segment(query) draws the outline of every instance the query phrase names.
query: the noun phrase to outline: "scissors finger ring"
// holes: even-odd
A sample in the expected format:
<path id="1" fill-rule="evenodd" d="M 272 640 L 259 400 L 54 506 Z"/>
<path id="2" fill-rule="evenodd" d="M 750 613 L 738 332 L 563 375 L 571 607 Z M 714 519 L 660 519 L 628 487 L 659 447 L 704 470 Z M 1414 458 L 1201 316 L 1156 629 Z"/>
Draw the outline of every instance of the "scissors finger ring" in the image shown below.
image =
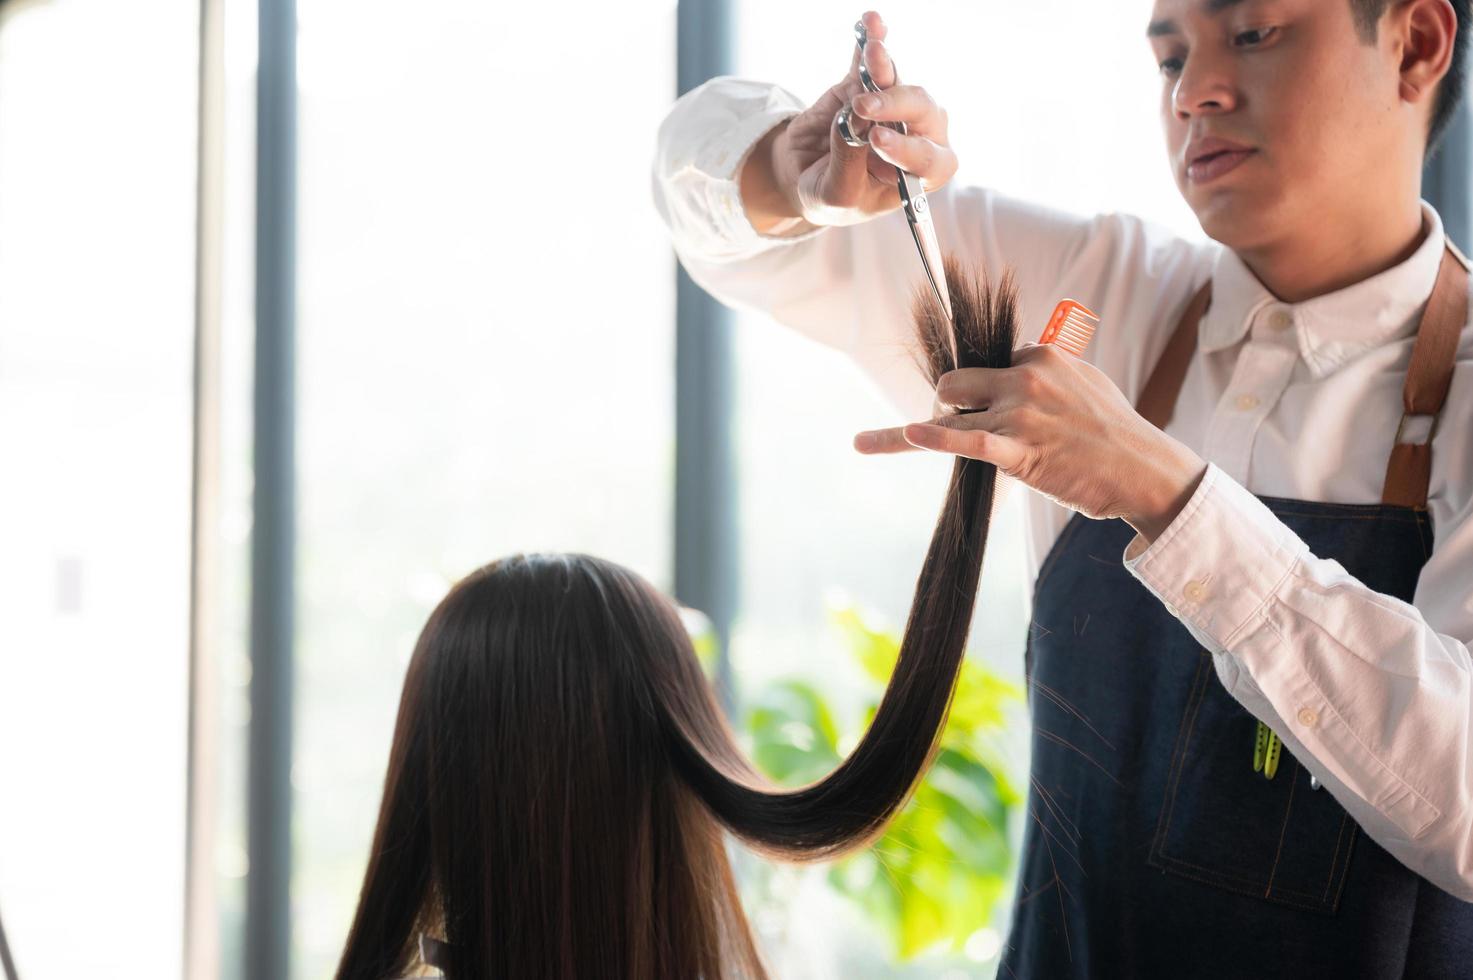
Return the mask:
<path id="1" fill-rule="evenodd" d="M 849 146 L 858 148 L 869 145 L 869 140 L 866 135 L 862 136 L 854 129 L 852 118 L 853 104 L 845 104 L 836 115 L 835 123 L 840 135 Z M 883 126 L 906 136 L 909 131 L 903 122 L 875 122 L 871 125 Z"/>
<path id="2" fill-rule="evenodd" d="M 852 114 L 852 104 L 845 104 L 836 115 L 835 124 L 841 137 L 849 146 L 858 148 L 868 145 L 868 139 L 858 135 L 853 128 L 851 120 Z"/>

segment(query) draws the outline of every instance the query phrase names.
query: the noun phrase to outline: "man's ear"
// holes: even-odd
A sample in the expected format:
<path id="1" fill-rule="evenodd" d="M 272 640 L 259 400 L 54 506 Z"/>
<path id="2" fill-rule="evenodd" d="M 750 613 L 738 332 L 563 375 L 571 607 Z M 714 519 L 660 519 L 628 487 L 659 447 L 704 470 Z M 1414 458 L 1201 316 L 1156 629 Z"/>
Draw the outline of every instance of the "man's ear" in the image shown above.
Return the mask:
<path id="1" fill-rule="evenodd" d="M 1393 5 L 1381 28 L 1391 34 L 1400 55 L 1400 76 L 1399 95 L 1404 102 L 1425 104 L 1428 114 L 1432 112 L 1439 83 L 1449 70 L 1454 50 L 1458 26 L 1456 13 L 1449 0 L 1404 0 Z"/>

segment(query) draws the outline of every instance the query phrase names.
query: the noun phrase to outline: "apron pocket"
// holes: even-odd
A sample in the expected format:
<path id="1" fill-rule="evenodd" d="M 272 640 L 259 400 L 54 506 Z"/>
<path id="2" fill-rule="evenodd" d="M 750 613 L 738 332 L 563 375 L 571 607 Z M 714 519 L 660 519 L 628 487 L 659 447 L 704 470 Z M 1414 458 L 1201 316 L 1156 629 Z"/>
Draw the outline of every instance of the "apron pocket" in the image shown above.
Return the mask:
<path id="1" fill-rule="evenodd" d="M 1252 769 L 1257 721 L 1220 686 L 1205 650 L 1179 728 L 1149 863 L 1168 872 L 1244 894 L 1311 911 L 1333 913 L 1338 906 L 1358 827 L 1329 793 L 1310 789 L 1309 775 L 1285 749 L 1273 780 Z"/>

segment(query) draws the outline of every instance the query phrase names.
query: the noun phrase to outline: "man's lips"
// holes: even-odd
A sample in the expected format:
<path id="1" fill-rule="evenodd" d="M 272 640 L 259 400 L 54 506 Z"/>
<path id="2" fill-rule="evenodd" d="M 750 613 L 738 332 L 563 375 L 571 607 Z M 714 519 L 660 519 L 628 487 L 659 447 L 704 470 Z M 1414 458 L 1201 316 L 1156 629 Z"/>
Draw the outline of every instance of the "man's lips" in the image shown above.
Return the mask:
<path id="1" fill-rule="evenodd" d="M 1188 162 L 1185 174 L 1192 183 L 1207 183 L 1235 169 L 1256 151 L 1249 147 L 1217 139 L 1205 139 L 1192 144 L 1185 155 Z"/>

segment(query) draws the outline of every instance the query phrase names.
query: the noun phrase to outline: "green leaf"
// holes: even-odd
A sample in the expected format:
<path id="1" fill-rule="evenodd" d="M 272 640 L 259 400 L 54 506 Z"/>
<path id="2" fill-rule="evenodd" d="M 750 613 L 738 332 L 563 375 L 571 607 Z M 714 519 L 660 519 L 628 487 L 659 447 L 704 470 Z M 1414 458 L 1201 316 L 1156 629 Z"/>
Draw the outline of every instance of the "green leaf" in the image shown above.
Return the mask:
<path id="1" fill-rule="evenodd" d="M 933 949 L 961 950 L 969 936 L 992 923 L 999 902 L 1006 898 L 1013 861 L 1008 831 L 1023 802 L 1006 757 L 1008 726 L 1022 721 L 1023 691 L 976 661 L 963 661 L 949 716 L 933 764 L 911 799 L 872 848 L 835 865 L 827 874 L 830 886 L 853 902 L 877 929 L 888 936 L 898 958 L 908 958 Z M 841 730 L 820 690 L 794 679 L 768 685 L 752 700 L 746 717 L 756 763 L 777 781 L 791 786 L 823 778 L 839 761 L 837 745 L 851 743 L 870 724 L 899 655 L 900 638 L 875 627 L 853 607 L 833 610 L 833 622 L 869 683 L 857 711 L 857 731 Z"/>
<path id="2" fill-rule="evenodd" d="M 892 674 L 900 652 L 900 638 L 878 631 L 867 624 L 857 609 L 845 608 L 831 611 L 832 620 L 844 634 L 856 660 L 870 679 L 882 685 L 887 684 Z"/>
<path id="3" fill-rule="evenodd" d="M 752 737 L 753 757 L 758 767 L 771 778 L 783 785 L 802 785 L 822 778 L 840 762 L 837 747 L 839 733 L 832 711 L 815 688 L 801 681 L 789 680 L 772 685 L 762 692 L 748 709 L 747 728 Z"/>

